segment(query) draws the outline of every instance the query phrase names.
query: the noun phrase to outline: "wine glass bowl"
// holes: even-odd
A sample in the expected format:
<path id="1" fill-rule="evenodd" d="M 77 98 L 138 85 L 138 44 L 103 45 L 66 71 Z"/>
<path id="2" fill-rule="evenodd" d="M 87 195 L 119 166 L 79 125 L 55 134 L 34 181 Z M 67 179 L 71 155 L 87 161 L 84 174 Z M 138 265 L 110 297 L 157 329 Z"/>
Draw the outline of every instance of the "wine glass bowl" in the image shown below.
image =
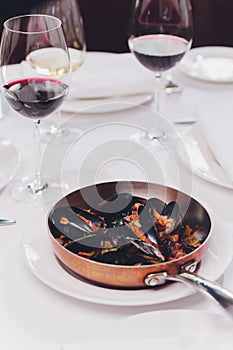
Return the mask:
<path id="1" fill-rule="evenodd" d="M 78 4 L 77 0 L 51 0 L 48 2 L 43 2 L 34 7 L 31 12 L 45 14 L 54 16 L 60 19 L 62 23 L 62 26 L 71 60 L 71 68 L 72 72 L 76 71 L 83 63 L 85 58 L 86 50 L 86 42 L 84 30 L 83 21 Z"/>
<path id="2" fill-rule="evenodd" d="M 78 70 L 85 60 L 86 50 L 86 42 L 83 21 L 77 0 L 51 0 L 48 2 L 42 2 L 34 7 L 30 13 L 40 13 L 54 16 L 60 19 L 62 23 L 62 26 L 70 57 L 71 66 L 71 70 L 73 73 Z M 71 131 L 60 126 L 62 120 L 61 111 L 58 111 L 53 122 L 49 126 L 42 137 L 46 142 L 51 135 L 54 141 L 58 140 L 59 142 L 61 137 L 63 141 L 70 141 L 70 135 L 72 138 L 72 133 Z M 42 63 L 40 57 L 34 58 L 34 66 L 41 66 Z M 50 69 L 48 72 L 44 71 L 44 74 L 49 75 L 53 75 L 53 73 Z M 54 56 L 50 56 L 48 51 L 48 61 L 54 60 Z"/>
<path id="3" fill-rule="evenodd" d="M 73 73 L 83 64 L 85 57 L 87 48 L 84 30 L 83 20 L 80 11 L 77 0 L 70 0 L 66 1 L 56 0 L 54 10 L 55 8 L 54 15 L 61 19 L 70 57 L 71 63 L 71 69 Z"/>
<path id="4" fill-rule="evenodd" d="M 42 192 L 50 186 L 49 181 L 44 181 L 40 171 L 40 124 L 43 119 L 58 109 L 68 94 L 70 77 L 70 59 L 60 20 L 54 16 L 42 15 L 24 15 L 11 18 L 5 22 L 1 41 L 1 65 L 2 91 L 5 98 L 8 103 L 19 115 L 32 119 L 35 125 L 35 133 L 37 145 L 37 150 L 35 171 L 35 175 L 33 179 L 26 178 L 13 186 L 11 190 L 11 194 L 13 198 L 21 202 L 28 203 L 34 203 L 40 196 Z M 39 66 L 32 63 L 33 57 L 40 57 L 42 64 Z M 48 53 L 57 56 L 54 60 L 47 61 Z M 54 73 L 48 77 L 45 72 L 51 71 Z"/>
<path id="5" fill-rule="evenodd" d="M 3 86 L 4 95 L 8 103 L 14 110 L 18 112 L 23 116 L 34 119 L 36 120 L 39 125 L 41 119 L 47 116 L 57 109 L 61 104 L 63 100 L 67 94 L 68 86 L 63 83 L 50 78 L 45 80 L 44 78 L 37 77 L 29 78 L 31 77 L 14 80 Z"/>
<path id="6" fill-rule="evenodd" d="M 156 91 L 156 102 L 157 112 L 160 112 L 159 94 L 160 90 L 159 85 L 163 72 L 167 71 L 179 63 L 185 54 L 191 47 L 193 35 L 192 14 L 191 6 L 189 0 L 134 0 L 129 23 L 129 47 L 139 62 L 148 69 L 155 73 L 158 84 Z"/>

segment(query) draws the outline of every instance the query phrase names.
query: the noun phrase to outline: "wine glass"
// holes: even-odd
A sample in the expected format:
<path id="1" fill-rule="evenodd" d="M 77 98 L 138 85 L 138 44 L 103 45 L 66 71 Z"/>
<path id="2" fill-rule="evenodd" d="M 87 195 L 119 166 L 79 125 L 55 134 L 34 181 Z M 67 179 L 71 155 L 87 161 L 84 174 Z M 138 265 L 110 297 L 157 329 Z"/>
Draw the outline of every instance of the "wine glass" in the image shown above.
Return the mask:
<path id="1" fill-rule="evenodd" d="M 41 120 L 59 108 L 62 103 L 68 94 L 70 74 L 70 59 L 60 20 L 54 16 L 42 15 L 23 15 L 8 19 L 4 24 L 4 27 L 1 42 L 1 74 L 3 86 L 2 90 L 5 98 L 9 105 L 20 115 L 33 120 L 35 127 L 35 132 L 37 147 L 36 167 L 35 174 L 33 179 L 27 178 L 21 180 L 13 186 L 10 193 L 13 198 L 24 203 L 36 203 L 41 197 L 42 191 L 47 191 L 52 188 L 54 184 L 49 183 L 51 179 L 45 179 L 41 176 L 40 165 L 41 157 L 40 128 Z M 44 64 L 38 69 L 33 69 L 30 63 L 34 57 L 40 56 L 41 60 Z M 53 59 L 48 61 L 43 57 L 47 57 L 48 51 Z M 45 75 L 48 70 L 50 73 L 50 78 Z"/>
<path id="2" fill-rule="evenodd" d="M 185 54 L 191 47 L 193 35 L 192 12 L 191 5 L 189 0 L 134 0 L 130 16 L 129 25 L 129 37 L 128 42 L 130 50 L 133 52 L 138 61 L 148 69 L 155 73 L 157 85 L 155 96 L 156 104 L 156 112 L 160 113 L 160 88 L 163 73 L 178 64 Z M 151 139 L 158 139 L 162 137 L 164 133 L 154 130 L 147 136 Z"/>
<path id="3" fill-rule="evenodd" d="M 70 56 L 71 64 L 71 69 L 74 73 L 83 63 L 85 58 L 86 50 L 86 43 L 84 30 L 83 21 L 77 0 L 49 0 L 51 1 L 41 3 L 36 6 L 32 9 L 31 13 L 39 13 L 43 14 L 52 15 L 60 19 L 62 22 L 63 31 L 64 33 Z M 71 131 L 64 128 L 59 125 L 62 123 L 62 118 L 61 111 L 57 110 L 55 115 L 56 121 L 50 124 L 48 129 L 44 131 L 46 136 L 43 139 L 47 140 L 49 136 L 53 136 L 54 141 L 61 137 L 64 141 L 64 137 L 69 141 Z M 38 67 L 40 64 L 39 57 L 37 61 L 32 62 L 33 65 Z M 45 74 L 50 75 L 50 71 L 47 71 Z"/>

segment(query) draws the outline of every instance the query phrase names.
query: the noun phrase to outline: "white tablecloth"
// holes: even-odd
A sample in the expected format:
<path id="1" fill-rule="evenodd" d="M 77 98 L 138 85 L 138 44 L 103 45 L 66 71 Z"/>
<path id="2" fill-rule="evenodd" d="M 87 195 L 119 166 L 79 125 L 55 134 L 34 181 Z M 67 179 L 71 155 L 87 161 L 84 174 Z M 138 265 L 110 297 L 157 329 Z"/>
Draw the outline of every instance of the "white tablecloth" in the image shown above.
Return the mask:
<path id="1" fill-rule="evenodd" d="M 216 312 L 216 306 L 206 298 L 197 293 L 189 297 L 159 305 L 127 307 L 108 306 L 91 303 L 72 298 L 56 291 L 44 284 L 31 273 L 25 263 L 21 245 L 22 237 L 29 224 L 35 218 L 45 219 L 46 212 L 45 207 L 24 205 L 13 200 L 9 195 L 9 184 L 1 190 L 0 212 L 2 217 L 13 218 L 17 221 L 16 225 L 1 227 L 0 264 L 0 348 L 6 350 L 15 350 L 40 349 L 47 350 L 67 348 L 79 349 L 81 345 L 91 341 L 99 343 L 102 339 L 118 339 L 118 333 L 117 326 L 125 317 L 148 311 L 170 309 L 190 309 Z M 161 110 L 170 123 L 178 119 L 191 119 L 195 117 L 196 110 L 209 105 L 221 104 L 223 110 L 229 107 L 232 96 L 232 84 L 210 84 L 189 79 L 177 71 L 172 74 L 184 88 L 182 94 L 163 95 L 162 100 Z M 32 173 L 33 161 L 32 151 L 33 139 L 33 124 L 31 120 L 21 117 L 10 111 L 6 117 L 0 121 L 0 135 L 12 141 L 21 155 L 21 166 L 14 179 Z M 227 222 L 229 230 L 233 234 L 233 219 L 232 215 L 233 199 L 233 190 L 213 183 L 194 175 L 192 179 L 191 194 L 205 204 L 220 222 Z M 72 118 L 66 125 L 71 126 L 78 136 L 80 129 L 89 130 L 93 125 L 97 128 L 99 123 L 118 122 L 131 123 L 132 109 L 123 112 L 121 120 L 118 112 L 110 114 L 104 121 L 105 115 L 100 113 L 80 114 Z M 86 161 L 82 157 L 84 147 L 87 151 L 89 145 L 84 137 L 81 146 L 75 154 L 69 153 L 63 165 L 64 175 L 66 179 L 75 174 L 81 163 Z M 121 174 L 124 178 L 128 171 L 127 164 L 122 174 L 116 164 L 123 159 L 116 159 L 111 165 L 101 168 L 96 176 L 96 181 L 121 179 Z M 233 290 L 233 263 L 230 263 L 220 281 L 226 287 Z M 177 187 L 177 179 L 170 172 L 166 180 L 169 185 Z M 160 166 L 166 170 L 166 155 L 161 147 L 159 151 L 165 162 Z M 85 65 L 74 74 L 76 80 L 80 74 L 81 79 Z M 53 151 L 59 154 L 61 146 L 55 145 Z M 136 178 L 144 177 L 140 169 L 138 173 L 134 174 Z M 132 57 L 132 65 L 138 66 L 138 62 Z M 189 126 L 177 126 L 181 132 Z M 183 169 L 184 174 L 190 176 L 189 170 Z M 153 108 L 154 102 L 145 106 Z M 69 117 L 68 113 L 63 115 L 64 120 Z M 105 53 L 98 53 L 99 57 L 104 57 Z M 78 183 L 72 182 L 71 187 L 75 187 Z M 92 59 L 89 63 L 87 54 L 87 64 L 94 63 Z M 233 129 L 233 119 L 231 125 L 226 126 Z M 53 117 L 46 119 L 47 124 Z M 219 332 L 223 331 L 219 323 Z M 91 132 L 87 138 L 92 139 Z M 117 71 L 117 63 L 113 68 Z M 82 186 L 86 180 L 82 178 Z M 36 230 L 37 223 L 35 220 L 34 225 Z M 99 349 L 94 343 L 94 348 Z M 224 236 L 224 232 L 218 232 Z M 230 151 L 229 157 L 233 156 Z M 87 176 L 86 181 L 91 179 Z"/>

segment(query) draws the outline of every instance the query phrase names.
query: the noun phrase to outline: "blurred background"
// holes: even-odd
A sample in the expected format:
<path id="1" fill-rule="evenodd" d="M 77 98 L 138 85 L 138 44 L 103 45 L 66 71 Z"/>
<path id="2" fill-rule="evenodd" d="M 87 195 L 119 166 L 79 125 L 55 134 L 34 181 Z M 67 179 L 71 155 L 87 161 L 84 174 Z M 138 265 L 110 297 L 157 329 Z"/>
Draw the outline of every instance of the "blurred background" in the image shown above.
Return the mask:
<path id="1" fill-rule="evenodd" d="M 121 52 L 128 51 L 127 38 L 127 33 L 129 14 L 133 0 L 79 0 L 79 5 L 83 16 L 85 27 L 88 50 L 99 50 Z M 193 10 L 194 28 L 194 38 L 193 47 L 209 45 L 220 45 L 233 46 L 233 0 L 191 0 Z"/>
<path id="2" fill-rule="evenodd" d="M 78 0 L 79 6 L 83 17 L 88 51 L 128 52 L 127 35 L 129 14 L 133 0 Z M 233 0 L 191 0 L 193 10 L 194 28 L 194 36 L 193 47 L 209 45 L 214 46 L 233 46 Z M 0 9 L 1 17 L 0 21 L 1 31 L 4 20 L 12 16 L 29 12 L 31 7 L 36 3 L 50 0 L 24 0 L 23 2 L 16 0 L 12 1 L 8 0 L 1 0 Z"/>

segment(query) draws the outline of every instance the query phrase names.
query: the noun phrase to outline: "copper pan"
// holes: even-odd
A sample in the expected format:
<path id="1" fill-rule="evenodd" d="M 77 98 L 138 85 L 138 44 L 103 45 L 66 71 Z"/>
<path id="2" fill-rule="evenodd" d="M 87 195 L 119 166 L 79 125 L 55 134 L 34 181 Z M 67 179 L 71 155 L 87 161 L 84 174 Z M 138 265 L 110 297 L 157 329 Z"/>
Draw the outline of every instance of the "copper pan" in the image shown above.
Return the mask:
<path id="1" fill-rule="evenodd" d="M 72 273 L 92 283 L 113 288 L 142 288 L 155 286 L 163 284 L 168 280 L 173 280 L 182 281 L 191 284 L 200 291 L 206 293 L 221 303 L 226 305 L 233 304 L 233 293 L 223 288 L 218 284 L 204 279 L 194 273 L 209 245 L 212 231 L 212 224 L 211 219 L 206 209 L 196 200 L 187 194 L 170 187 L 157 184 L 150 184 L 143 182 L 130 182 L 120 181 L 118 182 L 110 182 L 86 187 L 80 190 L 75 191 L 62 198 L 52 209 L 64 206 L 76 206 L 85 209 L 96 208 L 105 200 L 118 193 L 127 192 L 139 197 L 146 198 L 156 197 L 167 203 L 171 201 L 177 201 L 184 219 L 194 224 L 198 224 L 206 228 L 208 235 L 206 239 L 200 247 L 183 257 L 172 261 L 159 263 L 155 265 L 133 266 L 124 266 L 107 264 L 93 261 L 79 256 L 69 251 L 58 243 L 49 228 L 48 230 L 50 239 L 54 253 L 63 266 Z"/>

